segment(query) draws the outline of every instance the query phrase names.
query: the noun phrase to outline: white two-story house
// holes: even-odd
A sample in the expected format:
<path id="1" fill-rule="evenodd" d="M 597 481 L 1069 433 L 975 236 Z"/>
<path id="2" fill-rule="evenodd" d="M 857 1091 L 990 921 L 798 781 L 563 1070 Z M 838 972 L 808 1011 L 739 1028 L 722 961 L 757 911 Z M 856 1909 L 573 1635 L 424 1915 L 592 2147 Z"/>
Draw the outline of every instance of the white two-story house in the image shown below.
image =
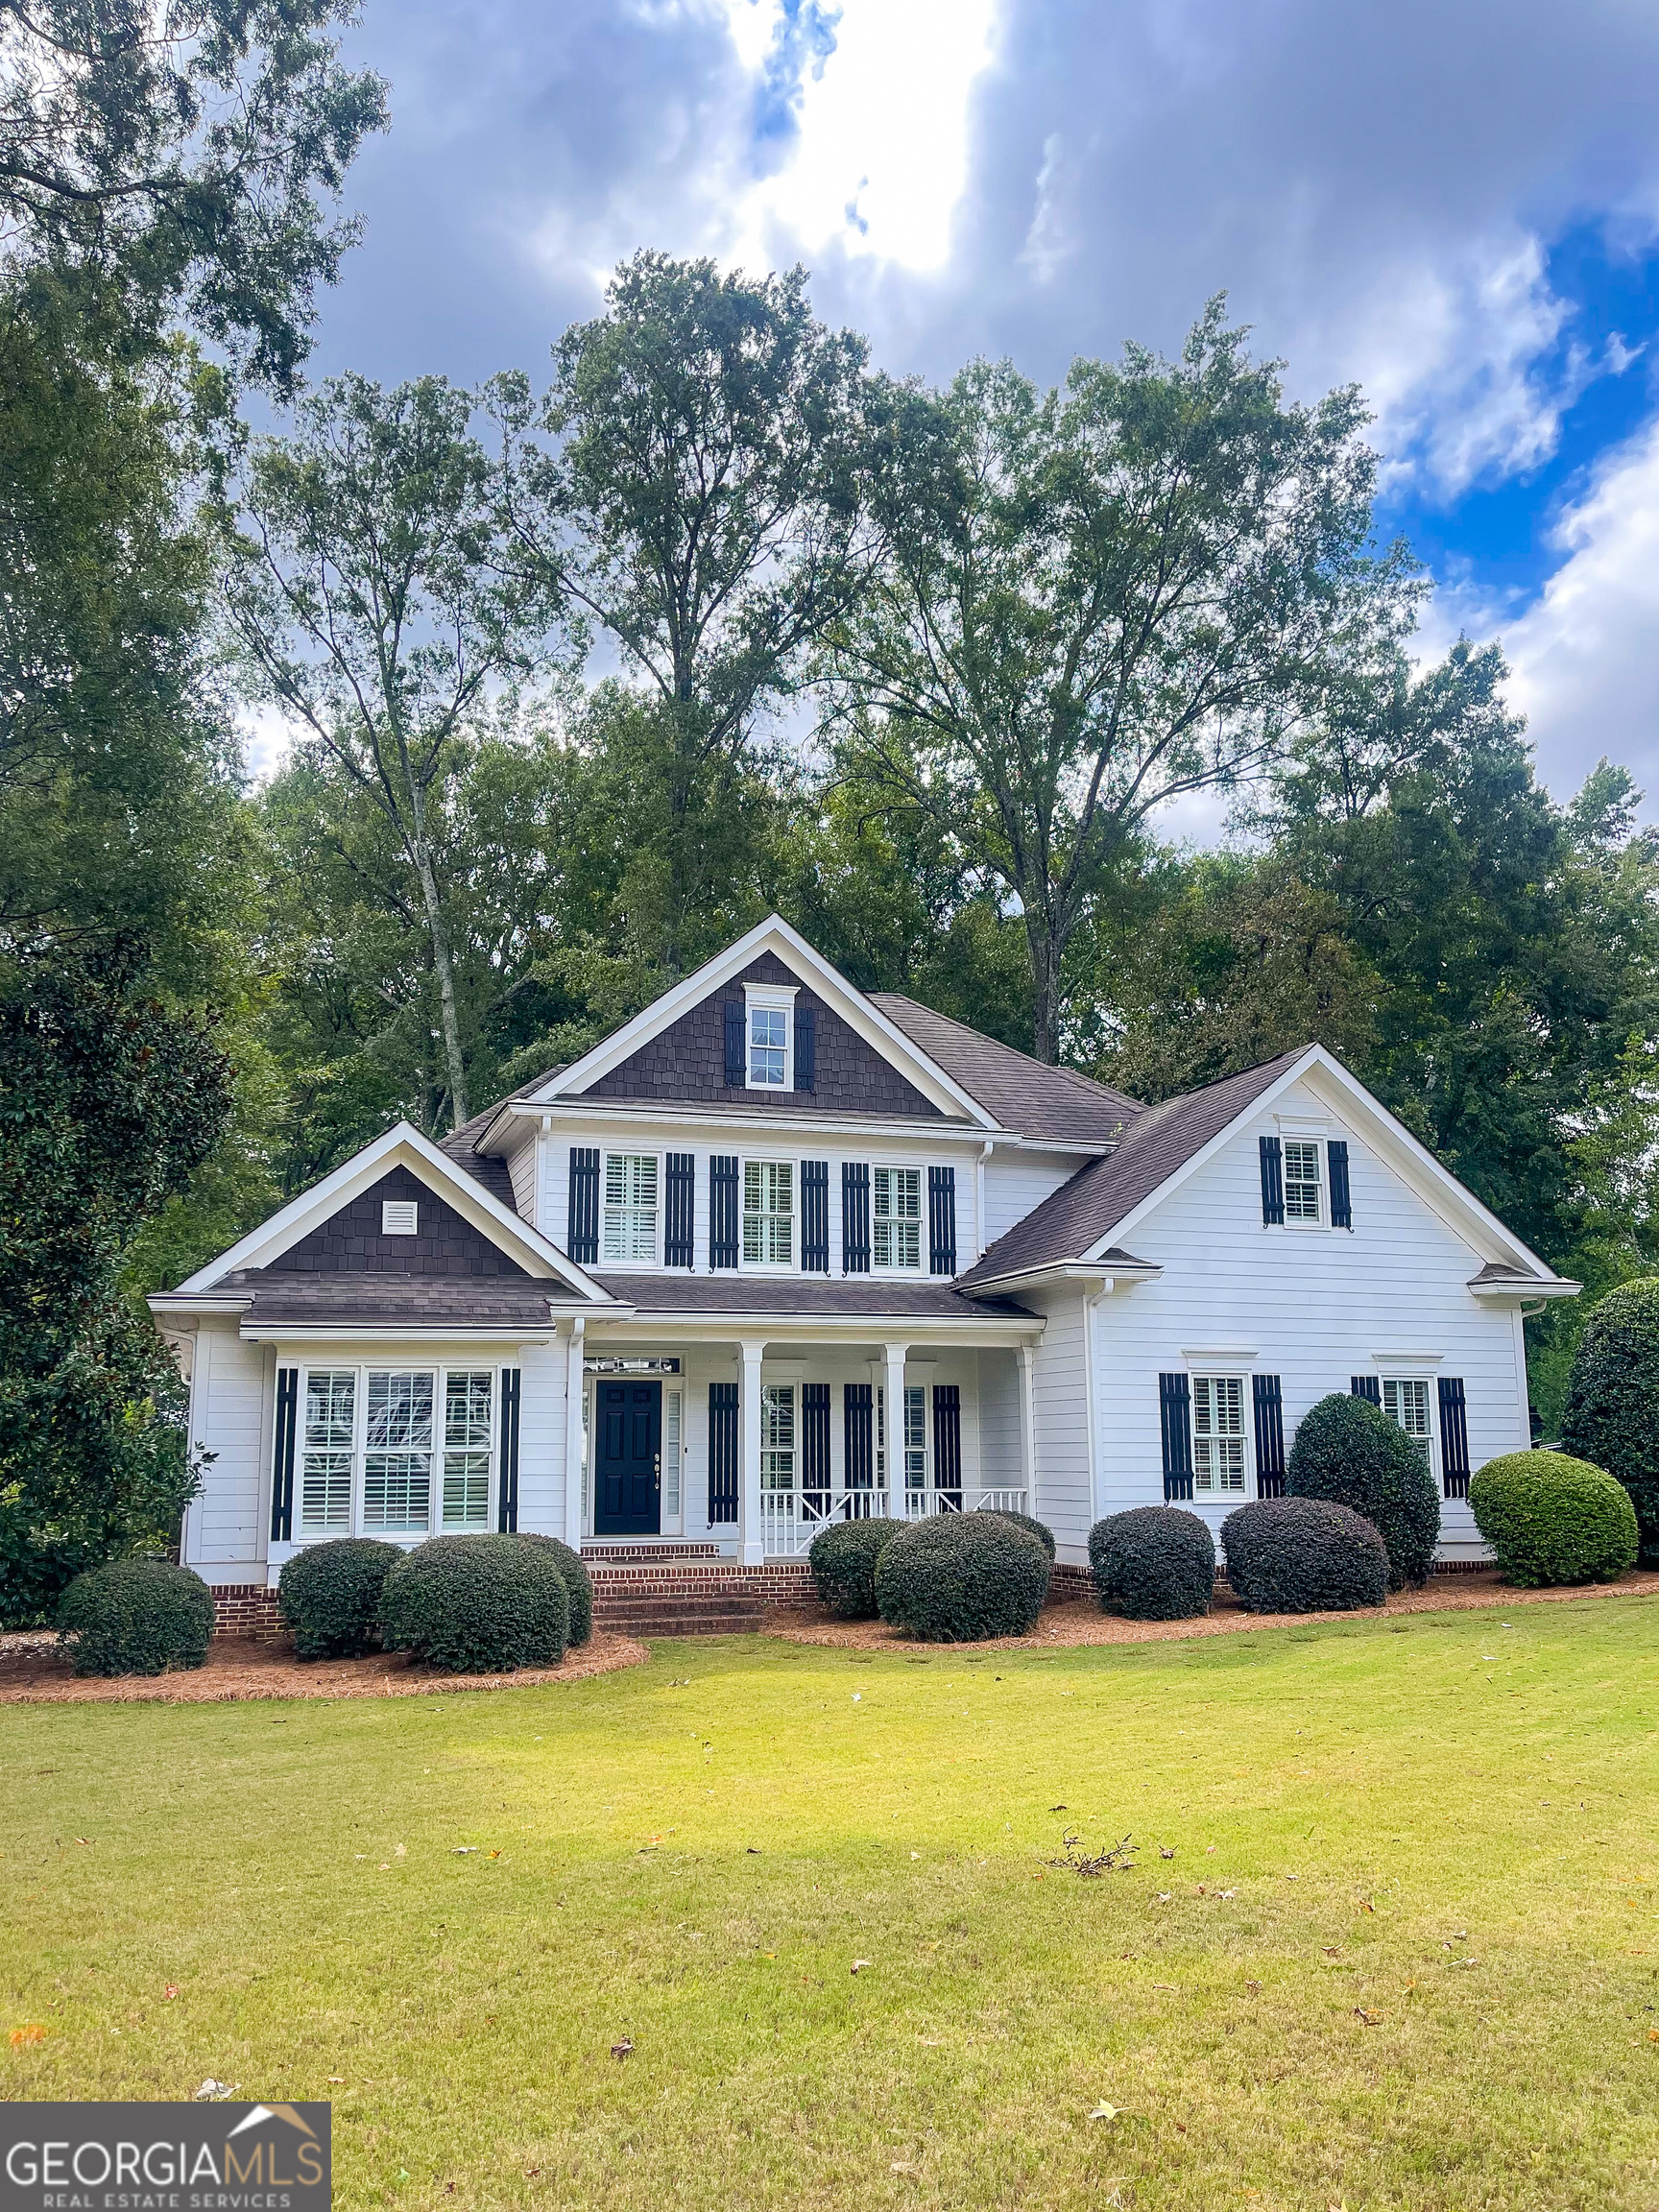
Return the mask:
<path id="1" fill-rule="evenodd" d="M 1072 1072 L 1044 1066 L 900 996 L 858 992 L 784 923 L 773 917 L 568 1067 L 551 1070 L 439 1143 L 399 1123 L 173 1291 L 151 1300 L 190 1378 L 192 1441 L 211 1458 L 184 1527 L 183 1559 L 218 1587 L 269 1586 L 297 1548 L 353 1532 L 411 1543 L 440 1531 L 536 1529 L 606 1553 L 719 1555 L 748 1569 L 801 1554 L 830 1518 L 1016 1506 L 1049 1525 L 1063 1561 L 1081 1565 L 1094 1521 L 1133 1504 L 1178 1500 L 1218 1525 L 1241 1500 L 1279 1492 L 1298 1416 L 1333 1389 L 1365 1393 L 1418 1441 L 1443 1493 L 1443 1556 L 1479 1553 L 1466 1498 L 1471 1469 L 1530 1441 L 1522 1316 L 1538 1301 L 1574 1293 L 1318 1046 L 1150 1108 Z"/>

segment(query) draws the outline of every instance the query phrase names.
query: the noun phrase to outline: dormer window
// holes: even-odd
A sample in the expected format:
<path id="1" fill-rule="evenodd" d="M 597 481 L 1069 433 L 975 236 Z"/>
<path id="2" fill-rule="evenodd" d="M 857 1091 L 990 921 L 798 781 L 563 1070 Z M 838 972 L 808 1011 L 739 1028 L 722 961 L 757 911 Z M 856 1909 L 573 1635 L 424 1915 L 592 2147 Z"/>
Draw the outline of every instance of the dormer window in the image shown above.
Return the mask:
<path id="1" fill-rule="evenodd" d="M 746 987 L 746 1083 L 749 1090 L 784 1091 L 793 1088 L 793 988 L 774 988 L 751 985 Z"/>

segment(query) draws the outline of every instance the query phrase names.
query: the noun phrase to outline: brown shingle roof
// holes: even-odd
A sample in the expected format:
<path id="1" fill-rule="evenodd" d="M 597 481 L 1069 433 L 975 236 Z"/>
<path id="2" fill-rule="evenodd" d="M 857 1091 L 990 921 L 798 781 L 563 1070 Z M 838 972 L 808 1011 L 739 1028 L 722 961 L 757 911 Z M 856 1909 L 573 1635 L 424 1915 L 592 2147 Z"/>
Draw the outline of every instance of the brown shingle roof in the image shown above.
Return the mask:
<path id="1" fill-rule="evenodd" d="M 439 1148 L 511 1212 L 517 1213 L 510 1171 L 505 1161 L 477 1153 L 473 1148 L 476 1141 L 498 1114 L 499 1106 L 492 1106 L 439 1141 Z"/>
<path id="2" fill-rule="evenodd" d="M 753 1313 L 848 1316 L 868 1315 L 871 1319 L 1022 1317 L 1023 1310 L 1002 1297 L 978 1298 L 961 1293 L 954 1285 L 823 1278 L 781 1278 L 725 1275 L 664 1274 L 648 1276 L 601 1274 L 596 1279 L 615 1297 L 646 1310 L 692 1316 Z"/>
<path id="3" fill-rule="evenodd" d="M 227 1280 L 226 1288 L 249 1288 L 253 1294 L 249 1319 L 260 1325 L 286 1324 L 300 1326 L 397 1323 L 428 1331 L 446 1327 L 501 1327 L 534 1332 L 552 1331 L 549 1297 L 554 1295 L 567 1310 L 571 1296 L 559 1282 L 526 1277 L 436 1277 L 332 1270 L 322 1274 L 302 1274 L 274 1269 L 244 1270 Z"/>
<path id="4" fill-rule="evenodd" d="M 1074 1071 L 1046 1064 L 984 1035 L 899 993 L 871 993 L 871 1002 L 1008 1130 L 1025 1136 L 1093 1143 L 1114 1142 L 1126 1124 L 1146 1110 L 1125 1095 Z"/>
<path id="5" fill-rule="evenodd" d="M 1303 1057 L 1309 1047 L 1300 1047 L 1260 1066 L 1142 1111 L 1130 1122 L 1115 1152 L 1087 1166 L 1002 1237 L 960 1281 L 963 1288 L 1082 1257 Z"/>

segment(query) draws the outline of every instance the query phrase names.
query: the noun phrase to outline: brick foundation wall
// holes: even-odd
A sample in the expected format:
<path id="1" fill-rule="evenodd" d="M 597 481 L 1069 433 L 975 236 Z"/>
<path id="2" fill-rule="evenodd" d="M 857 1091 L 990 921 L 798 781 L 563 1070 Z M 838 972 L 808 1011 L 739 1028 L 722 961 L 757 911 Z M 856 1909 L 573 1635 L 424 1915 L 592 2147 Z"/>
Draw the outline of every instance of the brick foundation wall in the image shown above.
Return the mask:
<path id="1" fill-rule="evenodd" d="M 230 1585 L 209 1585 L 215 1607 L 215 1631 L 218 1635 L 247 1637 L 265 1642 L 276 1641 L 284 1633 L 277 1609 L 277 1593 L 262 1584 L 238 1584 Z"/>

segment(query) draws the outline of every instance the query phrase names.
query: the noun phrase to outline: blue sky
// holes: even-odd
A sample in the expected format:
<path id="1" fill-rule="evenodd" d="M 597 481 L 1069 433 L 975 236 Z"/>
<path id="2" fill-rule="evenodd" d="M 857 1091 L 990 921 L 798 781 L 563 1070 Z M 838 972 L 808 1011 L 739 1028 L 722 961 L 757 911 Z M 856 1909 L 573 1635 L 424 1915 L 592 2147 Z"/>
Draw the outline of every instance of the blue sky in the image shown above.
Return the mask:
<path id="1" fill-rule="evenodd" d="M 322 311 L 315 371 L 355 367 L 389 382 L 432 369 L 469 382 L 510 363 L 544 374 L 549 343 L 567 321 L 596 311 L 609 267 L 642 244 L 754 266 L 805 262 L 820 314 L 867 331 L 882 365 L 942 379 L 973 353 L 1008 354 L 1031 375 L 1057 379 L 1074 354 L 1113 354 L 1128 337 L 1171 349 L 1212 291 L 1224 290 L 1302 395 L 1356 378 L 1371 397 L 1384 467 L 1380 526 L 1408 535 L 1437 580 L 1423 646 L 1435 651 L 1459 630 L 1503 637 L 1547 781 L 1565 796 L 1602 753 L 1627 762 L 1659 798 L 1659 8 L 1606 0 L 368 0 L 350 49 L 391 80 L 394 126 L 351 175 L 367 235 Z"/>

